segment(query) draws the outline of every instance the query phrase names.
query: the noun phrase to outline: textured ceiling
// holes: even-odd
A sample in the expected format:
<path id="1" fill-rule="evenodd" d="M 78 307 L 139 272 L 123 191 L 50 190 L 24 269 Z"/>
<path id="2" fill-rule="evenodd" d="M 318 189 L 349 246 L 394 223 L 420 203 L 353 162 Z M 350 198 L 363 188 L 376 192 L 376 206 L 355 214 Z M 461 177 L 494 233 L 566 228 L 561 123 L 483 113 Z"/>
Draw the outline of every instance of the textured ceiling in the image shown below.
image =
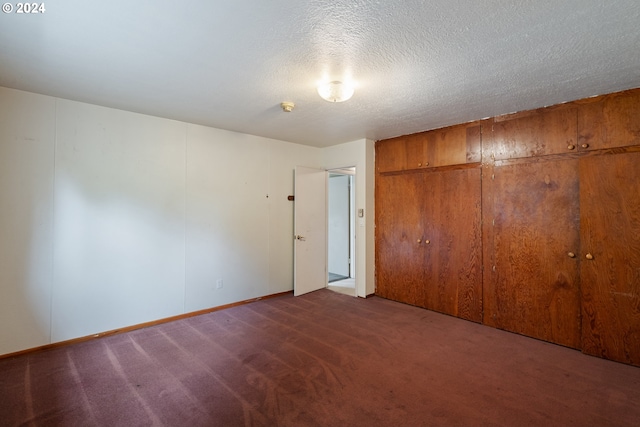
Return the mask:
<path id="1" fill-rule="evenodd" d="M 45 3 L 45 14 L 0 13 L 0 85 L 39 93 L 319 147 L 365 138 L 380 139 L 640 86 L 640 0 L 477 0 L 332 1 L 230 0 L 154 1 L 106 0 L 58 0 Z M 323 80 L 346 80 L 352 80 L 357 90 L 350 101 L 334 105 L 319 98 L 315 87 Z M 278 105 L 285 100 L 297 104 L 292 113 L 284 113 Z"/>

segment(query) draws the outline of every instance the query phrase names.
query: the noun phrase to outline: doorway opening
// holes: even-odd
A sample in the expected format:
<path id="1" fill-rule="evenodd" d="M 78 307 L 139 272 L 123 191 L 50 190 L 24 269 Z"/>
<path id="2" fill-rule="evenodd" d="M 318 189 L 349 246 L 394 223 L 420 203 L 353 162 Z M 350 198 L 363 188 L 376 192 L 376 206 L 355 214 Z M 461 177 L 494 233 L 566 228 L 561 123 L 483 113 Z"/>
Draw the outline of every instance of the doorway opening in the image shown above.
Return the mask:
<path id="1" fill-rule="evenodd" d="M 355 193 L 354 189 L 355 167 L 328 170 L 327 213 L 327 267 L 328 273 L 327 286 L 330 290 L 356 297 L 355 282 L 355 225 L 356 221 L 355 214 Z"/>

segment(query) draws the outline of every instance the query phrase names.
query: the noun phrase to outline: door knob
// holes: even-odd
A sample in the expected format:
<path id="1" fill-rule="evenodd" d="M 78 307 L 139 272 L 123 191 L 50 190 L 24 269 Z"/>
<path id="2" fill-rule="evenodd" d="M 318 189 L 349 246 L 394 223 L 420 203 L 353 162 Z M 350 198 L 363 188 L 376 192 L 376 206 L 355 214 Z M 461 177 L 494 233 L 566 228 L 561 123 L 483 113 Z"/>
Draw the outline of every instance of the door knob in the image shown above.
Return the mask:
<path id="1" fill-rule="evenodd" d="M 571 258 L 575 258 L 576 257 L 575 253 L 571 252 L 568 252 L 568 256 Z"/>
<path id="2" fill-rule="evenodd" d="M 595 259 L 594 258 L 592 254 L 591 253 L 587 253 L 585 257 L 587 258 L 585 259 L 591 260 Z"/>

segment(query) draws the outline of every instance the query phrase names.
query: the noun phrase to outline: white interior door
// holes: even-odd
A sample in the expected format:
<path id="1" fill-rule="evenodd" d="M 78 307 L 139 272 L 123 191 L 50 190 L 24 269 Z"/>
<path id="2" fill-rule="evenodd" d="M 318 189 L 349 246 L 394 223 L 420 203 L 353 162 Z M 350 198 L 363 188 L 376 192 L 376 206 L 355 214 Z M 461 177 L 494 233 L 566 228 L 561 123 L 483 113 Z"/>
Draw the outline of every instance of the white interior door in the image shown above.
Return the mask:
<path id="1" fill-rule="evenodd" d="M 326 198 L 327 174 L 325 170 L 296 166 L 295 173 L 294 193 L 295 197 L 294 212 L 294 295 L 297 296 L 323 288 L 327 286 L 327 219 Z"/>

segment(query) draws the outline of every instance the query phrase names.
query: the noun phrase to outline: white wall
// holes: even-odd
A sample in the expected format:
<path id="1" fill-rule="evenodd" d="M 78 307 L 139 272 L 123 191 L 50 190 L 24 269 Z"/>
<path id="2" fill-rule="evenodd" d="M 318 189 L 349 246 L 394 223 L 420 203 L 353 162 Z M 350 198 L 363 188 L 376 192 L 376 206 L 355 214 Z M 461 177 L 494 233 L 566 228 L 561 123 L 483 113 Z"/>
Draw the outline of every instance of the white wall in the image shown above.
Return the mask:
<path id="1" fill-rule="evenodd" d="M 360 209 L 364 209 L 364 217 L 356 219 L 356 247 L 355 252 L 356 272 L 355 276 L 357 297 L 365 297 L 375 292 L 374 271 L 374 182 L 374 141 L 364 139 L 347 143 L 328 147 L 322 150 L 323 164 L 326 169 L 335 169 L 355 166 L 356 170 L 354 182 L 356 202 L 355 206 L 356 212 Z"/>
<path id="2" fill-rule="evenodd" d="M 293 265 L 293 203 L 286 199 L 293 191 L 293 171 L 296 165 L 322 167 L 323 157 L 320 149 L 2 88 L 0 88 L 0 322 L 0 355 L 59 341 L 88 335 L 205 308 L 291 290 Z M 223 287 L 217 290 L 216 280 L 222 279 Z"/>
<path id="3" fill-rule="evenodd" d="M 55 120 L 55 99 L 0 88 L 0 354 L 49 343 L 51 324 L 53 218 L 53 195 Z"/>
<path id="4" fill-rule="evenodd" d="M 54 342 L 182 313 L 185 282 L 184 229 L 185 207 L 185 159 L 186 125 L 182 123 L 64 100 L 56 100 L 56 127 L 54 201 L 54 234 L 53 257 L 54 263 L 51 338 Z"/>

